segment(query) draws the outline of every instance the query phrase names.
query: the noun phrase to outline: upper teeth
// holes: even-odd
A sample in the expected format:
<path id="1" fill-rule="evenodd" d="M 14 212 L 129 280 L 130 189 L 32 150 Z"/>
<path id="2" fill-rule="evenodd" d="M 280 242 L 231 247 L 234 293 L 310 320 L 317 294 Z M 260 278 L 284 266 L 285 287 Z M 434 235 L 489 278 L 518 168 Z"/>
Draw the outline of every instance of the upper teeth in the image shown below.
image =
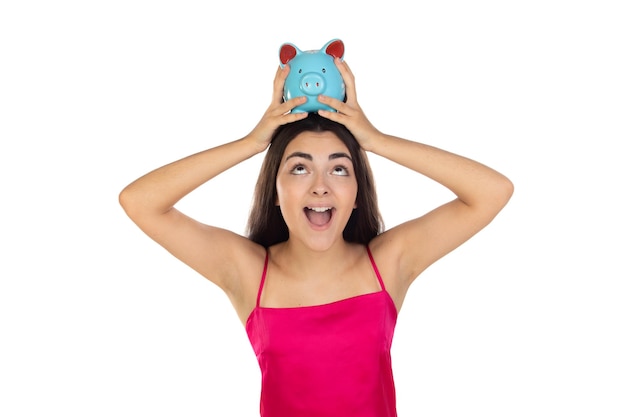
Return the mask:
<path id="1" fill-rule="evenodd" d="M 308 207 L 308 209 L 318 212 L 323 212 L 331 209 L 331 207 Z"/>

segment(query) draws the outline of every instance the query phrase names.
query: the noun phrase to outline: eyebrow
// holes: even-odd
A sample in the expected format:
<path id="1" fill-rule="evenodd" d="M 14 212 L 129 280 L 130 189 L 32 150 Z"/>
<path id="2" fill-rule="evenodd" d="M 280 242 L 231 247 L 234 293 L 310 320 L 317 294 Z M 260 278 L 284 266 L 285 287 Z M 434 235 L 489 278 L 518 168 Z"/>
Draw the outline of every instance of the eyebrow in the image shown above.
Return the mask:
<path id="1" fill-rule="evenodd" d="M 306 159 L 312 161 L 313 159 L 312 155 L 308 154 L 309 153 L 300 152 L 296 151 L 289 155 L 285 160 L 287 160 L 294 157 L 298 157 Z M 352 159 L 347 153 L 343 152 L 337 152 L 329 155 L 328 160 L 332 160 L 340 158 L 347 158 L 351 161 L 353 160 Z"/>

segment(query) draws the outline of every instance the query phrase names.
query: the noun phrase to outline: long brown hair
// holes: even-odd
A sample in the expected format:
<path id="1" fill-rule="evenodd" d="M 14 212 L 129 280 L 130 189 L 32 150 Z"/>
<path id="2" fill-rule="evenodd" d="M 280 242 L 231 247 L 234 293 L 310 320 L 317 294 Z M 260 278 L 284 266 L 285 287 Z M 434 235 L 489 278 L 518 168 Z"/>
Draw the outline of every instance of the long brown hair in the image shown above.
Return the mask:
<path id="1" fill-rule="evenodd" d="M 343 233 L 344 239 L 348 242 L 367 244 L 374 237 L 383 231 L 384 225 L 379 211 L 377 198 L 373 176 L 367 156 L 349 130 L 343 125 L 322 117 L 315 113 L 311 113 L 305 119 L 279 127 L 274 133 L 270 145 L 263 162 L 257 182 L 248 221 L 248 237 L 253 241 L 267 247 L 288 240 L 289 236 L 289 231 L 280 211 L 280 207 L 276 205 L 277 192 L 276 187 L 276 179 L 281 161 L 285 150 L 290 141 L 304 131 L 321 132 L 329 131 L 334 133 L 347 147 L 351 155 L 358 186 L 356 205 L 348 221 Z"/>

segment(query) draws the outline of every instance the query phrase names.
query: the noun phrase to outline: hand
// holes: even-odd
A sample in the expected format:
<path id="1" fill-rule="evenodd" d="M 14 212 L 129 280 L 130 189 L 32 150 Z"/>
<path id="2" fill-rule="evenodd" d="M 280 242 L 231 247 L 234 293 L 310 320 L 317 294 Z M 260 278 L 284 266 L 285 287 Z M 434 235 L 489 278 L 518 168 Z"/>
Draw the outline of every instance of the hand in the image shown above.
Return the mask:
<path id="1" fill-rule="evenodd" d="M 290 69 L 286 64 L 283 68 L 279 67 L 276 73 L 274 81 L 272 100 L 270 105 L 259 122 L 253 130 L 248 134 L 248 138 L 254 140 L 260 152 L 264 150 L 269 146 L 273 133 L 279 126 L 306 118 L 309 114 L 305 112 L 297 113 L 291 113 L 292 109 L 306 102 L 306 97 L 298 97 L 284 102 L 283 97 L 284 84 Z"/>
<path id="2" fill-rule="evenodd" d="M 357 140 L 364 150 L 370 150 L 373 142 L 377 136 L 381 134 L 371 123 L 367 118 L 358 103 L 357 98 L 355 84 L 355 79 L 353 74 L 345 61 L 336 58 L 335 63 L 344 81 L 346 88 L 346 103 L 334 98 L 320 95 L 317 100 L 333 108 L 338 112 L 319 110 L 318 112 L 321 116 L 342 124 L 347 127 Z"/>

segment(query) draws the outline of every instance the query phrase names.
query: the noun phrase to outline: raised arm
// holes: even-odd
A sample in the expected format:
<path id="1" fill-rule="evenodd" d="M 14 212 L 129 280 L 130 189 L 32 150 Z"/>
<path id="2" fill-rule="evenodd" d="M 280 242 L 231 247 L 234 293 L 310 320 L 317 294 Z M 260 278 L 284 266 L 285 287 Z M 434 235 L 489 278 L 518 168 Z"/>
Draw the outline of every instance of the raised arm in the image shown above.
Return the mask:
<path id="1" fill-rule="evenodd" d="M 123 189 L 119 196 L 120 203 L 127 214 L 145 233 L 179 259 L 222 288 L 232 297 L 241 289 L 238 280 L 242 275 L 242 268 L 251 263 L 245 261 L 256 253 L 262 253 L 263 249 L 242 236 L 220 228 L 199 223 L 177 210 L 174 205 L 186 195 L 214 177 L 267 148 L 273 132 L 278 126 L 306 117 L 306 113 L 289 114 L 292 108 L 302 103 L 301 98 L 282 103 L 282 91 L 284 82 L 289 70 L 287 65 L 284 69 L 278 69 L 274 82 L 273 96 L 271 104 L 255 128 L 244 138 L 194 154 L 161 167 L 139 178 Z M 222 203 L 225 197 L 221 196 L 215 199 Z"/>
<path id="2" fill-rule="evenodd" d="M 334 108 L 339 112 L 319 112 L 324 116 L 343 124 L 355 135 L 362 148 L 409 168 L 445 186 L 455 194 L 456 198 L 424 215 L 389 230 L 374 239 L 371 244 L 372 250 L 378 252 L 378 256 L 392 285 L 395 285 L 400 303 L 411 282 L 431 264 L 463 243 L 491 222 L 509 200 L 513 192 L 513 186 L 510 180 L 500 173 L 478 162 L 435 147 L 381 133 L 366 118 L 357 101 L 353 75 L 345 62 L 336 62 L 346 83 L 347 99 L 345 103 L 329 98 L 319 99 Z"/>

